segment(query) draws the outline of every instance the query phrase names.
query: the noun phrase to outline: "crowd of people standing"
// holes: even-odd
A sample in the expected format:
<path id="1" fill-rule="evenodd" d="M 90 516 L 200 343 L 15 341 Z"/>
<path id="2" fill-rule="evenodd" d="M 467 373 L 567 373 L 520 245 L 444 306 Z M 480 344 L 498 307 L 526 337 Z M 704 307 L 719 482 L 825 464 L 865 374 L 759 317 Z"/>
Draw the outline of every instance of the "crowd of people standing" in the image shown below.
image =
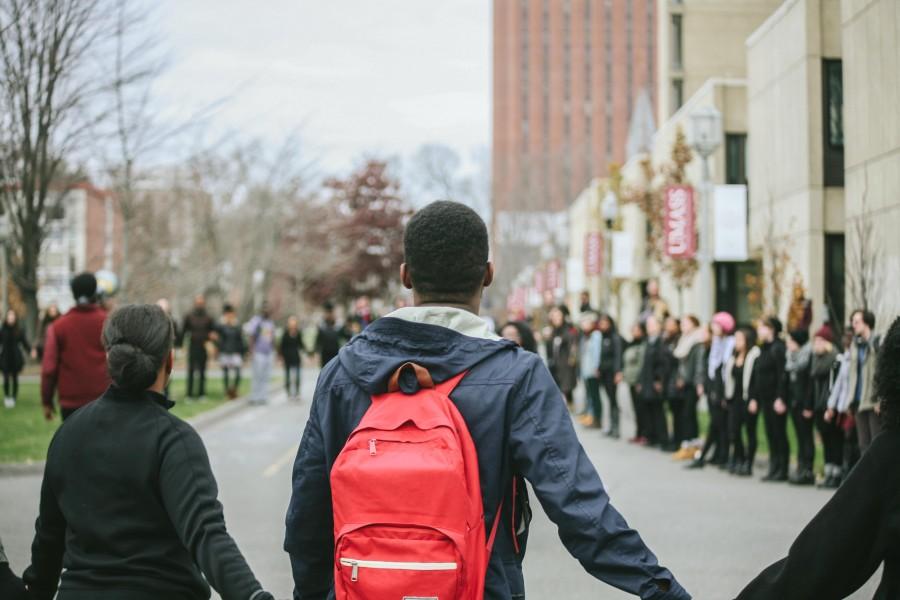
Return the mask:
<path id="1" fill-rule="evenodd" d="M 630 399 L 635 431 L 629 442 L 668 452 L 694 470 L 712 465 L 739 477 L 753 476 L 760 440 L 760 419 L 768 450 L 768 468 L 761 480 L 836 488 L 880 430 L 879 411 L 872 384 L 880 339 L 875 333 L 875 316 L 865 308 L 854 311 L 841 339 L 828 321 L 811 334 L 811 303 L 798 293 L 788 315 L 787 328 L 777 316 L 762 316 L 752 326 L 738 323 L 728 312 L 718 312 L 705 325 L 696 315 L 672 316 L 656 282 L 650 281 L 638 321 L 631 326 L 627 341 L 610 315 L 593 311 L 586 291 L 576 320 L 565 305 L 552 305 L 529 322 L 512 318 L 498 333 L 529 350 L 541 353 L 567 404 L 584 427 L 601 429 L 607 436 L 618 438 L 622 430 L 620 402 Z M 824 465 L 816 465 L 816 433 L 823 449 Z M 576 388 L 583 385 L 584 403 L 576 410 Z M 706 407 L 705 427 L 701 427 L 701 405 Z M 793 449 L 788 428 L 793 428 Z"/>

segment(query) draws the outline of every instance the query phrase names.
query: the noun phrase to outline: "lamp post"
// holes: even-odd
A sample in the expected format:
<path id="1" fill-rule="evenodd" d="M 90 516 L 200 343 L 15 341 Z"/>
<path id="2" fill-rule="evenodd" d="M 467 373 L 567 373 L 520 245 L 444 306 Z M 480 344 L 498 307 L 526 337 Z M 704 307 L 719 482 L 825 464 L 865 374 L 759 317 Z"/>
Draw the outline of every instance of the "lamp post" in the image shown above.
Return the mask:
<path id="1" fill-rule="evenodd" d="M 709 319 L 712 315 L 712 239 L 710 233 L 712 190 L 709 163 L 709 158 L 722 143 L 722 121 L 721 114 L 714 106 L 708 105 L 693 111 L 690 115 L 691 145 L 703 160 L 702 211 L 702 228 L 700 234 L 700 249 L 699 256 L 701 268 L 702 311 L 703 319 Z"/>
<path id="2" fill-rule="evenodd" d="M 611 276 L 612 260 L 612 247 L 611 232 L 618 214 L 618 200 L 616 194 L 610 189 L 606 193 L 602 202 L 601 211 L 606 226 L 604 238 L 605 252 L 605 261 L 604 271 L 605 287 L 604 291 L 605 305 L 605 309 L 607 313 L 609 312 L 612 298 L 611 290 L 612 274 Z"/>

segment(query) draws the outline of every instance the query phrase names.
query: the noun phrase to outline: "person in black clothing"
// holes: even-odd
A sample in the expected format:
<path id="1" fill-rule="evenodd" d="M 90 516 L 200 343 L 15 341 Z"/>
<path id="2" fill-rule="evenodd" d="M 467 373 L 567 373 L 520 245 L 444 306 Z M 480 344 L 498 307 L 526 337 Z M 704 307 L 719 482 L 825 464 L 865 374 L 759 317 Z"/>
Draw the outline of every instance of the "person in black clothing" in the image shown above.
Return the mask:
<path id="1" fill-rule="evenodd" d="M 857 590 L 883 565 L 882 579 L 872 600 L 893 600 L 900 597 L 900 471 L 897 467 L 897 458 L 900 454 L 900 319 L 896 319 L 892 325 L 880 348 L 874 380 L 874 396 L 881 399 L 881 412 L 885 429 L 873 442 L 844 483 L 795 540 L 786 557 L 765 569 L 737 596 L 738 600 L 770 600 L 774 599 L 809 600 L 836 600 L 848 597 Z"/>
<path id="2" fill-rule="evenodd" d="M 755 367 L 760 355 L 760 348 L 755 344 L 756 335 L 751 328 L 741 328 L 734 334 L 734 351 L 723 369 L 724 395 L 728 402 L 729 434 L 732 447 L 731 457 L 728 469 L 731 474 L 742 476 L 751 476 L 757 448 L 757 435 L 759 412 L 758 402 L 752 399 L 756 393 L 757 380 Z M 746 430 L 747 442 L 746 448 L 742 439 Z"/>
<path id="3" fill-rule="evenodd" d="M 792 408 L 791 415 L 797 439 L 797 470 L 789 478 L 790 483 L 797 485 L 814 485 L 815 477 L 813 472 L 815 453 L 814 422 L 814 406 L 810 383 L 813 352 L 807 330 L 796 330 L 788 333 L 784 388 L 787 395 L 787 402 Z"/>
<path id="4" fill-rule="evenodd" d="M 303 342 L 298 320 L 294 315 L 288 318 L 286 329 L 281 338 L 279 345 L 279 354 L 285 367 L 285 388 L 289 399 L 296 401 L 300 399 L 301 352 L 303 348 Z"/>
<path id="5" fill-rule="evenodd" d="M 706 345 L 709 335 L 709 330 L 700 327 L 699 319 L 693 315 L 686 315 L 681 321 L 682 335 L 674 350 L 674 357 L 677 361 L 676 378 L 676 390 L 681 398 L 681 412 L 672 416 L 680 425 L 680 440 L 676 438 L 676 442 L 680 445 L 685 442 L 691 442 L 699 438 L 699 429 L 697 406 L 699 396 L 698 389 L 704 382 L 707 350 Z"/>
<path id="6" fill-rule="evenodd" d="M 345 329 L 337 326 L 334 311 L 334 306 L 330 303 L 326 302 L 323 306 L 324 314 L 322 322 L 318 327 L 315 352 L 320 355 L 320 366 L 324 368 L 338 353 L 342 344 L 349 337 Z"/>
<path id="7" fill-rule="evenodd" d="M 573 393 L 577 382 L 577 334 L 568 319 L 568 309 L 563 305 L 552 308 L 549 314 L 550 324 L 549 332 L 544 341 L 547 359 L 547 365 L 554 380 L 562 393 L 566 403 L 570 410 L 574 410 L 574 397 Z"/>
<path id="8" fill-rule="evenodd" d="M 510 321 L 505 324 L 499 329 L 498 334 L 505 339 L 509 339 L 525 350 L 536 354 L 538 350 L 534 334 L 529 326 L 524 321 Z"/>
<path id="9" fill-rule="evenodd" d="M 157 305 L 129 305 L 115 311 L 104 325 L 103 338 L 112 385 L 101 398 L 81 408 L 57 430 L 48 451 L 30 564 L 23 577 L 33 600 L 51 600 L 59 590 L 58 600 L 148 600 L 165 598 L 207 600 L 211 584 L 225 600 L 271 600 L 273 596 L 263 591 L 226 528 L 216 484 L 203 443 L 192 427 L 168 411 L 174 404 L 161 393 L 172 370 L 174 333 L 170 320 Z"/>
<path id="10" fill-rule="evenodd" d="M 733 333 L 735 325 L 734 317 L 725 312 L 719 312 L 714 315 L 710 325 L 711 335 L 706 354 L 706 369 L 701 383 L 697 390 L 698 396 L 706 395 L 710 418 L 710 422 L 706 439 L 699 455 L 688 467 L 694 469 L 702 468 L 706 464 L 707 456 L 713 451 L 711 463 L 725 469 L 729 461 L 729 454 L 728 405 L 724 390 L 723 368 L 733 353 L 734 341 Z"/>
<path id="11" fill-rule="evenodd" d="M 646 332 L 644 324 L 637 322 L 632 327 L 631 335 L 632 339 L 628 343 L 623 353 L 623 376 L 629 388 L 635 423 L 635 435 L 628 442 L 642 445 L 648 443 L 648 421 L 645 411 L 645 406 L 636 387 L 640 380 L 644 359 Z"/>
<path id="12" fill-rule="evenodd" d="M 665 386 L 664 390 L 665 404 L 671 417 L 673 427 L 667 442 L 661 447 L 665 451 L 673 451 L 678 449 L 685 438 L 682 428 L 681 416 L 684 399 L 677 382 L 678 377 L 678 360 L 675 355 L 675 350 L 681 337 L 681 329 L 679 321 L 674 317 L 667 317 L 664 323 L 663 344 L 665 372 Z"/>
<path id="13" fill-rule="evenodd" d="M 11 570 L 3 547 L 2 540 L 0 540 L 0 599 L 7 600 L 29 600 L 29 595 L 22 580 Z"/>
<path id="14" fill-rule="evenodd" d="M 647 420 L 647 446 L 667 447 L 668 442 L 668 428 L 664 408 L 664 394 L 666 387 L 666 379 L 668 358 L 663 344 L 661 326 L 659 320 L 652 315 L 647 318 L 645 325 L 647 333 L 647 338 L 639 382 L 635 387 L 644 405 L 644 414 Z"/>
<path id="15" fill-rule="evenodd" d="M 15 407 L 18 395 L 18 377 L 25 365 L 25 357 L 30 353 L 31 348 L 18 322 L 18 317 L 15 311 L 11 309 L 6 314 L 0 333 L 0 366 L 3 372 L 4 398 L 6 409 Z"/>
<path id="16" fill-rule="evenodd" d="M 215 328 L 215 339 L 218 350 L 219 362 L 223 372 L 223 382 L 226 395 L 233 400 L 238 397 L 241 381 L 241 371 L 247 349 L 242 329 L 238 321 L 234 307 L 227 303 L 223 308 L 223 314 L 221 322 Z"/>
<path id="17" fill-rule="evenodd" d="M 623 381 L 623 360 L 624 346 L 623 341 L 617 330 L 615 323 L 608 314 L 602 314 L 599 320 L 599 329 L 602 335 L 602 339 L 599 372 L 600 386 L 607 396 L 610 408 L 610 427 L 608 435 L 614 438 L 619 438 L 620 418 L 620 413 L 617 396 L 618 385 Z"/>
<path id="18" fill-rule="evenodd" d="M 785 401 L 784 372 L 786 357 L 785 345 L 778 337 L 781 332 L 781 323 L 776 317 L 768 317 L 759 323 L 757 330 L 760 343 L 760 355 L 754 367 L 755 389 L 751 392 L 750 403 L 756 406 L 762 413 L 770 454 L 768 474 L 761 479 L 765 481 L 784 482 L 788 480 L 788 472 L 790 449 L 787 434 L 787 418 L 789 407 Z"/>
<path id="19" fill-rule="evenodd" d="M 810 371 L 811 387 L 810 395 L 812 400 L 815 423 L 821 437 L 824 450 L 825 466 L 825 479 L 821 487 L 836 488 L 842 474 L 844 431 L 832 418 L 825 418 L 828 411 L 828 403 L 832 385 L 840 365 L 837 352 L 833 345 L 833 334 L 830 328 L 824 326 L 815 333 L 813 344 L 813 354 Z"/>
<path id="20" fill-rule="evenodd" d="M 205 398 L 205 376 L 208 358 L 206 343 L 210 340 L 215 328 L 214 320 L 207 314 L 205 299 L 201 294 L 195 298 L 193 310 L 185 317 L 179 338 L 179 346 L 183 345 L 185 336 L 189 337 L 187 388 L 187 398 Z M 198 388 L 195 393 L 194 383 L 196 374 L 198 382 Z"/>

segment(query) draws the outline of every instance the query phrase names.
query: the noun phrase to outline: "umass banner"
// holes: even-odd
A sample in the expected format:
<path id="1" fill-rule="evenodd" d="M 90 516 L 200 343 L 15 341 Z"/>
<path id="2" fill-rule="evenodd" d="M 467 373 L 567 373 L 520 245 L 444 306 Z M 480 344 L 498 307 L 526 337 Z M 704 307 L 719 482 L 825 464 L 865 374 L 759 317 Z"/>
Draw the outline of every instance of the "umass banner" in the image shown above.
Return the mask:
<path id="1" fill-rule="evenodd" d="M 694 257 L 696 252 L 696 233 L 693 188 L 683 185 L 670 186 L 665 189 L 664 206 L 665 213 L 664 226 L 664 248 L 666 256 L 677 259 L 689 259 Z"/>

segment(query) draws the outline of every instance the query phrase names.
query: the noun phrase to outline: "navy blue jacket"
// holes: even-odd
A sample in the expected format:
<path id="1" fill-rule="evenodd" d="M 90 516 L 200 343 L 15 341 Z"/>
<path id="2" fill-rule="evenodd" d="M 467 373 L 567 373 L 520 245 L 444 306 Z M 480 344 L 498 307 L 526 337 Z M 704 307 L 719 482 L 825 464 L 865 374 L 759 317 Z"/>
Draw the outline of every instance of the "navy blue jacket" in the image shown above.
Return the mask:
<path id="1" fill-rule="evenodd" d="M 539 357 L 515 347 L 511 342 L 473 338 L 443 327 L 387 317 L 376 321 L 351 341 L 321 373 L 293 471 L 293 492 L 286 519 L 285 550 L 290 554 L 295 584 L 294 600 L 332 599 L 333 538 L 329 472 L 347 439 L 370 405 L 370 395 L 384 393 L 390 375 L 408 360 L 426 367 L 437 383 L 469 369 L 469 373 L 450 396 L 467 423 L 477 450 L 485 514 L 489 530 L 503 494 L 503 517 L 486 577 L 486 600 L 525 598 L 521 554 L 516 553 L 511 530 L 511 481 L 514 476 L 523 476 L 530 482 L 547 515 L 556 523 L 565 548 L 595 577 L 646 600 L 683 600 L 691 598 L 611 505 L 598 474 L 578 441 L 562 396 Z M 401 379 L 401 390 L 415 391 L 415 379 Z"/>

